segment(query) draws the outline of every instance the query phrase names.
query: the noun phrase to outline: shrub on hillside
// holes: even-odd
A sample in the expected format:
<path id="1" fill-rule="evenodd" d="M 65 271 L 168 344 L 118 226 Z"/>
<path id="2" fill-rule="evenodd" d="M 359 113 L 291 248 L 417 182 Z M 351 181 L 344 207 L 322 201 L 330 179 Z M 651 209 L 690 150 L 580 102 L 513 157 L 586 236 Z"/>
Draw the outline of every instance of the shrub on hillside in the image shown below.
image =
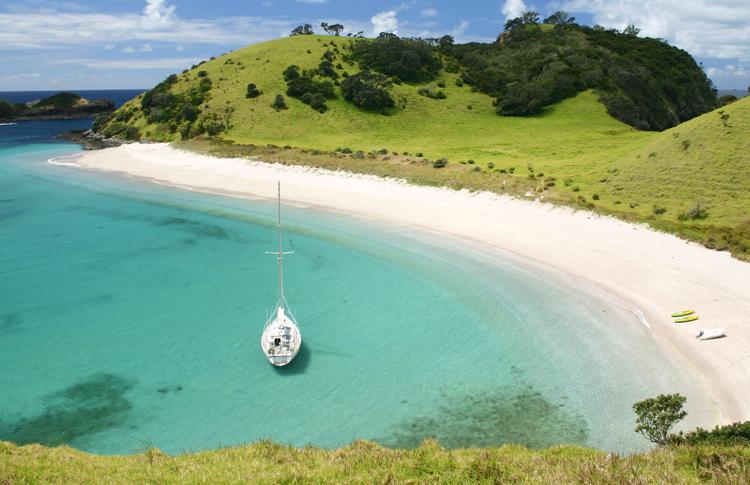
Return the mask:
<path id="1" fill-rule="evenodd" d="M 323 60 L 319 65 L 317 69 L 318 74 L 323 77 L 328 77 L 336 80 L 339 76 L 335 70 L 333 64 L 327 60 Z"/>
<path id="2" fill-rule="evenodd" d="M 180 112 L 180 118 L 189 122 L 195 121 L 200 113 L 200 110 L 195 106 L 189 102 L 185 102 L 182 106 Z"/>
<path id="3" fill-rule="evenodd" d="M 377 38 L 371 41 L 359 41 L 353 47 L 352 57 L 358 62 L 363 70 L 371 70 L 391 76 L 396 76 L 403 81 L 414 83 L 426 82 L 435 78 L 442 67 L 441 61 L 434 55 L 432 47 L 425 41 L 418 39 L 403 39 L 394 34 L 388 33 L 381 33 Z"/>
<path id="4" fill-rule="evenodd" d="M 700 202 L 696 202 L 694 206 L 679 215 L 678 219 L 682 221 L 693 220 L 699 220 L 706 219 L 709 215 L 706 209 Z"/>
<path id="5" fill-rule="evenodd" d="M 246 98 L 255 98 L 261 95 L 261 92 L 254 83 L 250 83 L 247 85 L 246 92 Z"/>
<path id="6" fill-rule="evenodd" d="M 738 100 L 737 96 L 731 95 L 723 95 L 718 99 L 719 105 L 720 106 L 725 106 L 734 102 Z"/>
<path id="7" fill-rule="evenodd" d="M 309 105 L 318 112 L 323 113 L 327 111 L 328 107 L 325 103 L 326 97 L 320 93 L 312 93 L 308 92 L 301 96 L 299 99 L 303 102 Z"/>
<path id="8" fill-rule="evenodd" d="M 92 130 L 97 133 L 109 122 L 111 118 L 111 114 L 99 114 L 95 119 L 92 125 Z"/>
<path id="9" fill-rule="evenodd" d="M 275 98 L 272 104 L 272 106 L 276 111 L 284 110 L 288 109 L 288 107 L 283 96 L 283 95 L 278 94 Z"/>
<path id="10" fill-rule="evenodd" d="M 449 162 L 446 158 L 441 158 L 436 160 L 432 163 L 433 168 L 446 168 Z"/>
<path id="11" fill-rule="evenodd" d="M 333 84 L 328 81 L 318 81 L 312 78 L 310 73 L 304 73 L 287 81 L 287 95 L 296 98 L 309 105 L 321 113 L 329 109 L 325 103 L 326 99 L 332 99 L 335 97 Z"/>
<path id="12" fill-rule="evenodd" d="M 382 112 L 395 106 L 395 102 L 387 90 L 391 85 L 389 77 L 385 75 L 365 70 L 355 75 L 347 77 L 341 84 L 341 88 L 344 99 L 364 110 Z"/>
<path id="13" fill-rule="evenodd" d="M 447 97 L 444 91 L 440 90 L 433 86 L 429 87 L 423 87 L 418 90 L 418 94 L 433 99 L 446 99 Z"/>
<path id="14" fill-rule="evenodd" d="M 504 96 L 498 99 L 496 111 L 499 114 L 511 116 L 519 116 L 537 114 L 541 112 L 543 103 L 542 95 L 540 90 L 536 85 L 521 83 L 515 83 L 509 87 Z"/>
<path id="15" fill-rule="evenodd" d="M 725 446 L 742 446 L 746 447 L 750 446 L 750 420 L 743 422 L 738 422 L 723 426 L 717 426 L 711 431 L 699 428 L 694 431 L 670 436 L 669 441 L 670 444 L 704 445 Z"/>
<path id="16" fill-rule="evenodd" d="M 300 76 L 300 70 L 299 66 L 295 65 L 290 65 L 283 71 L 283 75 L 286 82 L 288 82 Z"/>
<path id="17" fill-rule="evenodd" d="M 212 82 L 210 78 L 204 78 L 200 81 L 199 85 L 199 89 L 202 93 L 206 93 L 211 90 L 212 86 Z"/>
<path id="18" fill-rule="evenodd" d="M 134 126 L 131 125 L 126 128 L 122 134 L 122 136 L 125 140 L 134 141 L 138 141 L 140 138 L 140 133 L 138 129 Z"/>

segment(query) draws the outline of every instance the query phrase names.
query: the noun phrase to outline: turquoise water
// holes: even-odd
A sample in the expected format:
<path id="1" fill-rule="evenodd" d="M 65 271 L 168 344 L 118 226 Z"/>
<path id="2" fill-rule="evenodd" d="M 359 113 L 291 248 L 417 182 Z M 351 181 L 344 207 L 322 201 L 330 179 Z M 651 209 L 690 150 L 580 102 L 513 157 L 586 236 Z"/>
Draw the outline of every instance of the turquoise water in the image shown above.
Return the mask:
<path id="1" fill-rule="evenodd" d="M 271 439 L 279 442 L 336 447 L 364 437 L 390 446 L 409 447 L 432 435 L 450 447 L 521 443 L 536 447 L 570 442 L 626 452 L 647 446 L 633 430 L 632 402 L 659 393 L 685 390 L 688 378 L 663 359 L 643 326 L 627 311 L 576 290 L 575 282 L 506 257 L 429 234 L 412 235 L 402 227 L 381 225 L 307 208 L 285 208 L 286 243 L 297 252 L 286 261 L 287 295 L 303 332 L 305 346 L 291 367 L 279 370 L 269 365 L 259 349 L 259 336 L 275 298 L 274 259 L 263 252 L 274 247 L 274 204 L 190 193 L 104 174 L 51 165 L 48 158 L 78 151 L 74 145 L 10 143 L 0 150 L 0 439 L 23 443 L 67 444 L 96 453 L 131 453 L 155 446 L 172 453 Z"/>

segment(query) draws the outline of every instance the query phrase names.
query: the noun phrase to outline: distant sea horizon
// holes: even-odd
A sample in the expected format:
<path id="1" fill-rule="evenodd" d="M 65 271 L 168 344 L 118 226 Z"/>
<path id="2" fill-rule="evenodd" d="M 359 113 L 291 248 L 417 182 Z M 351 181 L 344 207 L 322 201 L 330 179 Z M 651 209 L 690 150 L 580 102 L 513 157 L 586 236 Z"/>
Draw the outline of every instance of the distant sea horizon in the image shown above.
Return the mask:
<path id="1" fill-rule="evenodd" d="M 45 90 L 23 91 L 0 91 L 0 99 L 12 103 L 24 103 L 45 98 L 61 92 L 74 92 L 90 100 L 105 98 L 112 100 L 118 108 L 126 102 L 148 89 L 114 89 L 92 90 L 73 90 L 63 89 L 61 90 Z"/>

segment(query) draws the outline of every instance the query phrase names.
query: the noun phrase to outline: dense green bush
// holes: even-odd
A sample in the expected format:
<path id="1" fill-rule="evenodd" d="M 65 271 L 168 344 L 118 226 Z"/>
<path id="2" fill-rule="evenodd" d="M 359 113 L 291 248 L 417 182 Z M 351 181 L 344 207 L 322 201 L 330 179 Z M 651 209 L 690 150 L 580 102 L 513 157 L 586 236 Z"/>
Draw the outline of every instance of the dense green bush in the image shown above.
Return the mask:
<path id="1" fill-rule="evenodd" d="M 699 428 L 694 431 L 670 436 L 669 443 L 674 444 L 703 445 L 734 446 L 750 446 L 750 421 L 745 421 L 723 426 L 717 426 L 711 431 Z"/>
<path id="2" fill-rule="evenodd" d="M 0 100 L 0 119 L 10 118 L 16 115 L 16 111 L 12 105 L 4 100 Z"/>
<path id="3" fill-rule="evenodd" d="M 309 105 L 319 112 L 325 112 L 328 108 L 325 102 L 328 99 L 333 99 L 335 96 L 333 84 L 329 81 L 318 81 L 312 78 L 313 73 L 308 72 L 300 74 L 298 69 L 292 69 L 297 66 L 290 66 L 284 73 L 285 78 L 290 77 L 287 83 L 287 95 L 296 98 Z"/>
<path id="4" fill-rule="evenodd" d="M 254 83 L 250 83 L 247 85 L 246 92 L 246 98 L 255 98 L 261 95 L 261 92 Z"/>
<path id="5" fill-rule="evenodd" d="M 199 84 L 199 90 L 204 93 L 207 93 L 212 87 L 212 82 L 210 78 L 202 78 Z"/>
<path id="6" fill-rule="evenodd" d="M 283 75 L 286 82 L 288 82 L 300 76 L 300 70 L 299 66 L 295 65 L 290 65 L 283 71 Z"/>
<path id="7" fill-rule="evenodd" d="M 333 64 L 327 60 L 323 60 L 319 65 L 317 69 L 318 74 L 323 77 L 328 77 L 336 80 L 339 76 L 335 70 Z"/>
<path id="8" fill-rule="evenodd" d="M 663 130 L 715 108 L 717 101 L 711 82 L 689 54 L 658 39 L 643 38 L 614 31 L 557 22 L 563 17 L 553 19 L 556 24 L 551 28 L 543 28 L 538 24 L 538 14 L 536 20 L 529 18 L 515 23 L 500 37 L 499 42 L 489 44 L 473 43 L 452 46 L 449 54 L 461 64 L 463 81 L 480 91 L 497 98 L 498 114 L 523 115 L 537 113 L 544 107 L 570 97 L 585 89 L 595 88 L 612 116 L 639 129 Z"/>
<path id="9" fill-rule="evenodd" d="M 288 109 L 283 95 L 278 94 L 275 98 L 272 104 L 272 107 L 278 111 Z"/>
<path id="10" fill-rule="evenodd" d="M 326 103 L 325 105 L 326 98 L 322 93 L 316 93 L 309 92 L 302 95 L 299 99 L 303 102 L 309 105 L 314 109 L 322 113 L 328 110 Z"/>
<path id="11" fill-rule="evenodd" d="M 195 106 L 189 102 L 185 102 L 182 106 L 180 112 L 180 118 L 185 120 L 191 122 L 195 121 L 200 113 L 200 110 Z"/>
<path id="12" fill-rule="evenodd" d="M 111 114 L 99 114 L 95 119 L 92 125 L 92 130 L 95 132 L 99 132 L 104 125 L 109 122 L 111 118 Z"/>
<path id="13" fill-rule="evenodd" d="M 130 141 L 138 141 L 140 138 L 140 132 L 136 127 L 131 125 L 126 127 L 122 134 L 123 138 Z"/>
<path id="14" fill-rule="evenodd" d="M 359 41 L 353 48 L 353 57 L 363 70 L 370 70 L 397 77 L 402 81 L 414 83 L 426 82 L 434 79 L 442 68 L 442 62 L 434 55 L 433 48 L 423 40 L 400 38 L 394 34 L 382 33 L 375 39 Z"/>
<path id="15" fill-rule="evenodd" d="M 499 114 L 513 116 L 539 114 L 542 110 L 543 102 L 543 94 L 538 86 L 519 82 L 510 85 L 504 95 L 498 101 L 496 109 Z"/>
<path id="16" fill-rule="evenodd" d="M 447 166 L 449 162 L 446 158 L 442 158 L 435 160 L 432 164 L 434 168 L 442 168 L 447 167 Z"/>
<path id="17" fill-rule="evenodd" d="M 433 99 L 446 99 L 447 97 L 444 91 L 438 89 L 434 86 L 429 87 L 423 87 L 418 90 L 418 94 Z"/>
<path id="18" fill-rule="evenodd" d="M 390 79 L 386 75 L 365 70 L 355 75 L 347 77 L 341 84 L 341 88 L 344 99 L 350 102 L 363 110 L 384 112 L 386 110 L 395 106 L 395 102 L 387 90 L 391 85 Z"/>
<path id="19" fill-rule="evenodd" d="M 633 409 L 637 416 L 635 431 L 641 434 L 655 444 L 662 445 L 666 444 L 670 438 L 669 432 L 675 424 L 686 417 L 687 413 L 682 409 L 687 399 L 679 394 L 662 395 L 653 398 L 650 398 L 637 402 L 633 405 Z M 579 200 L 585 201 L 585 199 L 579 196 Z"/>

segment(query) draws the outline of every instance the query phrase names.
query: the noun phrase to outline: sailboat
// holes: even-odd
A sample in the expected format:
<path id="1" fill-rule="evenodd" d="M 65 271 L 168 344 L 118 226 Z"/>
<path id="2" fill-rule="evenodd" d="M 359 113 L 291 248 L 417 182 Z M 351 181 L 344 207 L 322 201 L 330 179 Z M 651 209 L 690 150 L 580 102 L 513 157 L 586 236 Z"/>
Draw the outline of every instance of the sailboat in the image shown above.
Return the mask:
<path id="1" fill-rule="evenodd" d="M 283 251 L 282 242 L 281 207 L 280 182 L 278 182 L 278 221 L 277 225 L 278 235 L 278 251 L 266 253 L 277 255 L 278 277 L 278 300 L 276 308 L 267 321 L 261 337 L 261 348 L 272 365 L 279 367 L 287 365 L 294 359 L 302 345 L 302 337 L 297 324 L 288 306 L 284 295 L 283 276 L 283 256 L 292 253 Z"/>

